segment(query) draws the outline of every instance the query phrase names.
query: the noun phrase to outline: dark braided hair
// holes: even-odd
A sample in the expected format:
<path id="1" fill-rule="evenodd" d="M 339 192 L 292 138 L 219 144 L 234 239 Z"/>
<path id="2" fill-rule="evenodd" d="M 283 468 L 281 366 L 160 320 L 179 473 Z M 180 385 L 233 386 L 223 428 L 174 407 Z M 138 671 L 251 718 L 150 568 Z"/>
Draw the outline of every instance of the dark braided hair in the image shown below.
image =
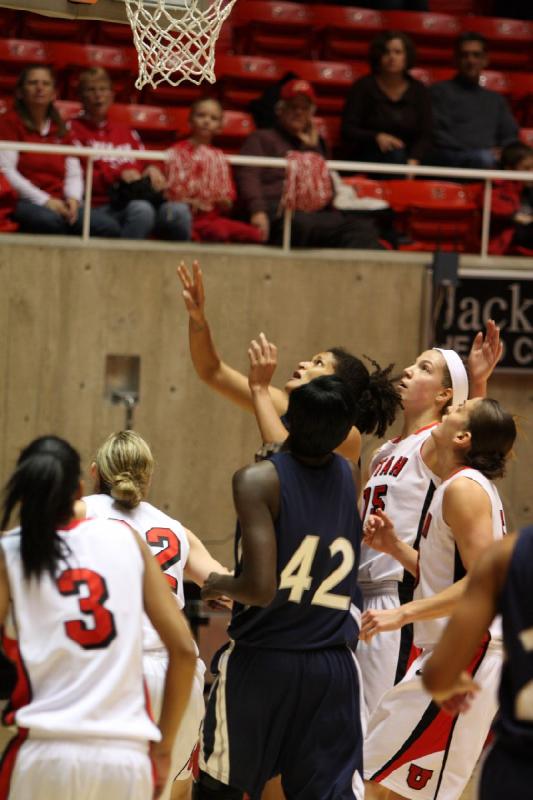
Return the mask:
<path id="1" fill-rule="evenodd" d="M 383 436 L 388 426 L 394 422 L 396 414 L 401 407 L 401 400 L 389 376 L 393 368 L 393 363 L 383 370 L 375 360 L 364 356 L 375 369 L 371 374 L 363 362 L 339 346 L 327 349 L 335 358 L 335 374 L 347 384 L 354 398 L 356 406 L 354 424 L 361 433 L 373 434 L 379 437 Z"/>

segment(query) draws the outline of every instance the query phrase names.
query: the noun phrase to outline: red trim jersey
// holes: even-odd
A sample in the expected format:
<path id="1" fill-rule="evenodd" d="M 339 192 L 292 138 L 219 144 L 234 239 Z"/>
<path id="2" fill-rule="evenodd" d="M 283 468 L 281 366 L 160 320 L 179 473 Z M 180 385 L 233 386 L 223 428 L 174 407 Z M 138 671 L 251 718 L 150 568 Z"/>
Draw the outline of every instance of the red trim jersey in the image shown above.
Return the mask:
<path id="1" fill-rule="evenodd" d="M 361 499 L 361 515 L 364 525 L 369 515 L 381 509 L 392 519 L 397 535 L 408 544 L 413 545 L 422 519 L 428 493 L 441 481 L 427 466 L 422 459 L 421 450 L 423 444 L 438 423 L 434 423 L 420 429 L 405 438 L 398 438 L 390 440 L 381 446 L 373 456 L 370 467 L 370 476 L 363 491 Z M 404 572 L 403 568 L 396 559 L 386 553 L 379 553 L 363 543 L 361 550 L 361 557 L 358 578 L 360 582 L 377 582 L 393 580 L 402 581 Z"/>
<path id="2" fill-rule="evenodd" d="M 494 540 L 501 539 L 506 534 L 505 520 L 502 502 L 495 485 L 476 469 L 463 468 L 441 483 L 435 492 L 423 526 L 419 550 L 419 576 L 413 599 L 430 597 L 447 588 L 466 574 L 453 533 L 443 518 L 442 505 L 445 492 L 452 482 L 460 478 L 467 478 L 479 484 L 489 496 L 492 510 L 492 533 Z M 449 618 L 432 619 L 414 622 L 414 644 L 421 649 L 432 648 L 438 642 Z M 501 622 L 498 617 L 490 629 L 492 638 L 501 639 Z"/>
<path id="3" fill-rule="evenodd" d="M 184 527 L 176 520 L 170 517 L 149 503 L 143 501 L 136 508 L 129 510 L 120 505 L 111 497 L 105 493 L 83 497 L 88 517 L 101 517 L 125 521 L 138 533 L 141 539 L 147 543 L 158 562 L 171 588 L 179 609 L 183 609 L 185 603 L 183 580 L 184 567 L 189 557 L 190 547 Z M 143 622 L 143 651 L 164 650 L 161 639 L 145 615 Z"/>
<path id="4" fill-rule="evenodd" d="M 59 564 L 54 578 L 45 572 L 40 579 L 24 577 L 20 552 L 20 528 L 10 532 L 0 540 L 6 563 L 11 597 L 11 609 L 4 633 L 4 646 L 17 665 L 18 680 L 10 703 L 4 713 L 5 721 L 29 729 L 31 738 L 85 739 L 89 737 L 139 741 L 158 740 L 161 735 L 146 711 L 142 666 L 143 559 L 134 535 L 129 526 L 109 520 L 84 520 L 57 532 L 65 546 L 65 555 Z"/>
<path id="5" fill-rule="evenodd" d="M 137 132 L 124 124 L 108 119 L 100 123 L 95 123 L 88 119 L 82 112 L 79 116 L 72 119 L 68 123 L 74 143 L 80 146 L 130 150 L 144 150 L 144 146 Z M 94 160 L 92 205 L 96 207 L 109 203 L 109 191 L 112 184 L 119 180 L 121 173 L 127 169 L 133 169 L 142 173 L 148 163 L 134 158 L 105 158 Z"/>
<path id="6" fill-rule="evenodd" d="M 21 152 L 17 154 L 16 169 L 23 177 L 44 192 L 54 198 L 59 199 L 64 199 L 65 195 L 64 187 L 66 175 L 66 164 L 67 156 L 56 154 L 28 152 Z M 60 135 L 56 124 L 51 120 L 42 132 L 30 131 L 16 111 L 10 111 L 0 118 L 0 140 L 7 140 L 38 144 L 72 145 L 73 141 L 68 131 L 64 135 Z"/>

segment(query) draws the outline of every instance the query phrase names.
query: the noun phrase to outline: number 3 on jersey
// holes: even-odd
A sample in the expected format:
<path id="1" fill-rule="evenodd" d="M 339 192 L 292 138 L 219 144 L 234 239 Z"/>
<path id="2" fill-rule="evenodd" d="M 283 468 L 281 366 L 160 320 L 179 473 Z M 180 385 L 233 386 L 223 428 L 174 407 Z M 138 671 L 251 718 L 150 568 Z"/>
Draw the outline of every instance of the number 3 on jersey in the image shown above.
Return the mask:
<path id="1" fill-rule="evenodd" d="M 175 533 L 169 528 L 163 528 L 156 527 L 149 529 L 146 533 L 146 541 L 152 548 L 163 547 L 155 556 L 173 592 L 176 594 L 178 590 L 178 582 L 175 577 L 167 572 L 171 566 L 178 562 L 181 557 L 181 544 L 179 539 Z"/>
<path id="2" fill-rule="evenodd" d="M 112 613 L 104 605 L 108 597 L 107 585 L 104 577 L 92 570 L 84 568 L 64 570 L 57 579 L 56 584 L 59 591 L 63 596 L 70 596 L 75 595 L 79 597 L 78 603 L 80 611 L 92 618 L 91 626 L 82 619 L 65 621 L 64 625 L 67 636 L 86 650 L 106 648 L 116 636 L 115 620 Z"/>
<path id="3" fill-rule="evenodd" d="M 333 541 L 329 548 L 332 558 L 339 552 L 342 556 L 342 561 L 322 582 L 316 590 L 310 604 L 340 610 L 348 610 L 352 601 L 351 596 L 335 594 L 331 592 L 349 573 L 354 566 L 355 556 L 352 544 L 346 538 L 340 537 Z M 287 600 L 297 603 L 301 602 L 304 592 L 309 590 L 312 584 L 311 569 L 318 545 L 320 537 L 315 535 L 307 535 L 293 555 L 281 573 L 280 578 L 279 589 L 291 589 Z"/>

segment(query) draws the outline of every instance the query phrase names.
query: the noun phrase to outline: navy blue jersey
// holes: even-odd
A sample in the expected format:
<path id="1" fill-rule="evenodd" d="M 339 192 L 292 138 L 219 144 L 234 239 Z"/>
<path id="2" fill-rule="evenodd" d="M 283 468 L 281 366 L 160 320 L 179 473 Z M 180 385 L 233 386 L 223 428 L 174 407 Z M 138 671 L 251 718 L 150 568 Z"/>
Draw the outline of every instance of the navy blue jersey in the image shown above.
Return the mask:
<path id="1" fill-rule="evenodd" d="M 307 650 L 355 643 L 358 633 L 356 601 L 358 597 L 357 574 L 362 530 L 357 505 L 356 492 L 350 467 L 344 458 L 334 454 L 324 467 L 311 467 L 303 464 L 286 451 L 269 457 L 277 471 L 280 484 L 280 510 L 275 525 L 277 544 L 277 591 L 274 600 L 265 608 L 235 604 L 229 634 L 236 641 L 259 647 L 289 650 Z M 236 575 L 241 571 L 237 562 Z"/>
<path id="2" fill-rule="evenodd" d="M 521 531 L 512 555 L 501 598 L 501 611 L 503 618 L 503 634 L 506 657 L 503 667 L 500 688 L 500 710 L 496 728 L 498 742 L 515 753 L 530 758 L 533 751 L 533 537 L 533 525 Z"/>

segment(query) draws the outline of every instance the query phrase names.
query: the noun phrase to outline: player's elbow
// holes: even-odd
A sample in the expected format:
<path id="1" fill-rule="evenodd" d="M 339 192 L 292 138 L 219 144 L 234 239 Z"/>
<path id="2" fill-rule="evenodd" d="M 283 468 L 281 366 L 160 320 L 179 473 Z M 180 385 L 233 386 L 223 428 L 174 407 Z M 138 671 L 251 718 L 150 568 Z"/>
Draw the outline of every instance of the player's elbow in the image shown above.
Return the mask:
<path id="1" fill-rule="evenodd" d="M 276 592 L 275 587 L 273 588 L 264 589 L 257 593 L 256 599 L 254 605 L 261 607 L 267 607 L 273 600 L 275 596 Z"/>
<path id="2" fill-rule="evenodd" d="M 422 681 L 425 688 L 430 694 L 440 691 L 446 688 L 446 683 L 444 674 L 442 669 L 435 663 L 433 659 L 430 659 L 424 668 L 422 675 Z"/>

